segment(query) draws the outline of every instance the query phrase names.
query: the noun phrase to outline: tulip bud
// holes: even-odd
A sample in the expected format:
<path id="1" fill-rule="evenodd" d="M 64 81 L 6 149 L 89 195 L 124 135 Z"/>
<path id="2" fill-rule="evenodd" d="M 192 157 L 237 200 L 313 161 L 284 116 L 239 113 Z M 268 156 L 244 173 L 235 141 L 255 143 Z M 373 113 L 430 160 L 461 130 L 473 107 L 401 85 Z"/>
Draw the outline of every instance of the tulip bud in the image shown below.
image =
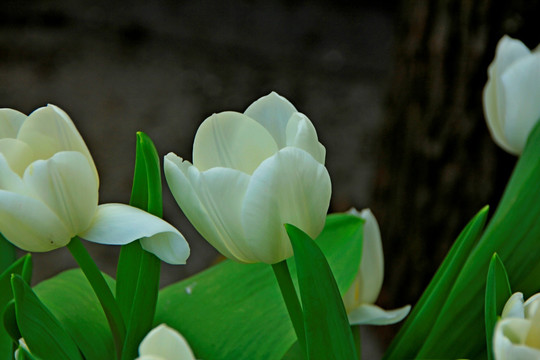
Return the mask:
<path id="1" fill-rule="evenodd" d="M 243 263 L 265 262 L 270 264 L 279 262 L 292 256 L 292 247 L 283 225 L 287 223 L 293 224 L 314 238 L 322 231 L 329 204 L 331 188 L 329 175 L 324 165 L 325 149 L 319 142 L 313 124 L 306 116 L 298 112 L 288 100 L 273 92 L 252 103 L 244 113 L 224 112 L 210 116 L 200 126 L 195 137 L 193 149 L 193 164 L 170 152 L 165 158 L 165 174 L 169 188 L 186 216 L 203 237 L 225 256 Z"/>
<path id="2" fill-rule="evenodd" d="M 344 304 L 347 312 L 350 324 L 353 325 L 367 324 L 372 325 L 386 325 L 396 323 L 402 320 L 410 312 L 410 304 L 396 310 L 385 310 L 375 305 L 374 304 L 378 297 L 383 284 L 384 266 L 383 253 L 381 237 L 379 226 L 376 219 L 373 214 L 369 209 L 365 209 L 360 212 L 353 208 L 348 213 L 364 219 L 363 233 L 362 256 L 359 270 L 351 286 L 343 297 Z"/>
<path id="3" fill-rule="evenodd" d="M 6 239 L 23 250 L 35 252 L 49 251 L 67 245 L 74 236 L 78 235 L 87 240 L 104 244 L 122 245 L 141 238 L 142 247 L 169 263 L 184 263 L 189 254 L 189 248 L 183 236 L 173 227 L 162 220 L 139 209 L 120 204 L 107 204 L 98 206 L 98 196 L 99 180 L 96 168 L 87 147 L 72 121 L 66 113 L 53 104 L 38 109 L 28 116 L 11 109 L 0 109 L 0 231 Z"/>
<path id="4" fill-rule="evenodd" d="M 496 323 L 493 339 L 494 356 L 496 360 L 536 360 L 540 359 L 540 292 L 534 295 L 524 302 L 522 293 L 517 292 L 510 297 L 502 311 L 501 319 Z"/>
<path id="5" fill-rule="evenodd" d="M 540 53 L 538 48 L 531 52 L 521 41 L 505 36 L 498 43 L 495 58 L 488 68 L 488 80 L 483 93 L 484 112 L 491 135 L 495 142 L 506 151 L 515 155 L 521 154 L 524 148 L 529 134 L 540 118 L 540 62 Z"/>
<path id="6" fill-rule="evenodd" d="M 139 349 L 139 357 L 135 360 L 194 360 L 195 358 L 193 353 L 188 343 L 180 333 L 164 324 L 162 324 L 150 331 L 140 344 Z"/>

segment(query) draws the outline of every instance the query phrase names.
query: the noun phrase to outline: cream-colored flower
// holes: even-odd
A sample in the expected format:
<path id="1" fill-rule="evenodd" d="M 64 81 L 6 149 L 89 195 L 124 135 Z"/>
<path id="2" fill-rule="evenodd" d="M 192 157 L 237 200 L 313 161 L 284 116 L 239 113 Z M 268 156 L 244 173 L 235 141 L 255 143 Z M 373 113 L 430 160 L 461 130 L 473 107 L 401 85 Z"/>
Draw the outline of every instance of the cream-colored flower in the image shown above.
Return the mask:
<path id="1" fill-rule="evenodd" d="M 521 41 L 505 36 L 498 43 L 495 58 L 488 68 L 488 80 L 483 93 L 485 115 L 490 132 L 495 142 L 505 150 L 515 155 L 521 154 L 531 131 L 540 118 L 540 63 L 540 52 L 537 48 L 531 52 Z"/>
<path id="2" fill-rule="evenodd" d="M 165 175 L 170 189 L 183 212 L 205 239 L 224 255 L 239 262 L 250 263 L 257 262 L 276 263 L 292 256 L 292 248 L 283 225 L 287 223 L 293 224 L 314 238 L 322 231 L 329 204 L 331 188 L 329 175 L 324 165 L 326 149 L 319 143 L 315 129 L 308 118 L 297 111 L 289 101 L 274 92 L 255 101 L 244 113 L 226 112 L 212 115 L 201 124 L 195 137 L 193 149 L 193 165 L 170 152 L 165 158 Z"/>
<path id="3" fill-rule="evenodd" d="M 353 208 L 348 212 L 364 219 L 363 232 L 362 257 L 359 270 L 352 284 L 343 297 L 344 304 L 347 312 L 350 324 L 353 325 L 367 324 L 372 325 L 386 325 L 395 323 L 401 321 L 409 313 L 411 306 L 407 305 L 401 308 L 393 310 L 385 310 L 374 304 L 378 297 L 382 287 L 384 272 L 384 263 L 381 236 L 379 226 L 377 221 L 370 209 L 365 209 L 360 212 Z"/>
<path id="4" fill-rule="evenodd" d="M 150 331 L 140 344 L 139 349 L 139 357 L 135 360 L 195 360 L 194 355 L 189 345 L 183 336 L 179 332 L 173 329 L 164 324 L 162 324 Z"/>
<path id="5" fill-rule="evenodd" d="M 141 245 L 164 261 L 177 264 L 184 263 L 189 255 L 189 248 L 183 236 L 173 227 L 159 218 L 136 208 L 121 204 L 110 204 L 98 205 L 99 177 L 92 158 L 83 140 L 69 116 L 53 104 L 36 110 L 28 116 L 12 109 L 0 109 L 0 231 L 10 242 L 24 250 L 35 252 L 49 251 L 66 245 L 76 235 L 93 242 L 105 244 L 122 245 L 141 238 Z"/>
<path id="6" fill-rule="evenodd" d="M 494 356 L 496 360 L 540 360 L 540 292 L 534 295 L 524 302 L 523 293 L 517 292 L 512 295 L 506 303 L 502 313 L 501 318 L 496 324 L 493 339 Z"/>

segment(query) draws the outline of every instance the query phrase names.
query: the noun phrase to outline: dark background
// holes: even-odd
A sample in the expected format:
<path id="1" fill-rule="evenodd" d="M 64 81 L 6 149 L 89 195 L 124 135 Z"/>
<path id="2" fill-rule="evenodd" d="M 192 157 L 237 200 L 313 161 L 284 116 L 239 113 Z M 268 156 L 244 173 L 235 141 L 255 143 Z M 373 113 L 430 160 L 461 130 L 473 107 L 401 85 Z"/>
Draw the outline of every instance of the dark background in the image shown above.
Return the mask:
<path id="1" fill-rule="evenodd" d="M 101 176 L 100 202 L 128 202 L 134 161 L 135 131 L 143 130 L 154 140 L 161 156 L 171 151 L 190 160 L 193 138 L 198 125 L 210 114 L 226 110 L 243 111 L 251 102 L 273 90 L 286 97 L 312 120 L 327 151 L 327 166 L 333 182 L 331 212 L 371 206 L 380 223 L 385 251 L 386 279 L 380 302 L 384 307 L 395 307 L 416 301 L 462 227 L 485 203 L 495 207 L 516 160 L 498 149 L 491 140 L 482 115 L 481 94 L 498 39 L 506 33 L 523 40 L 531 49 L 540 42 L 538 1 L 364 1 L 166 1 L 45 0 L 41 1 L 4 0 L 0 9 L 0 105 L 28 113 L 50 102 L 61 107 L 71 116 L 89 146 Z M 186 266 L 163 266 L 163 284 L 197 273 L 215 261 L 217 253 L 197 235 L 164 186 L 165 218 L 183 231 L 193 250 Z M 36 282 L 75 265 L 65 248 L 49 253 L 35 255 Z M 101 268 L 114 275 L 118 248 L 88 245 Z"/>

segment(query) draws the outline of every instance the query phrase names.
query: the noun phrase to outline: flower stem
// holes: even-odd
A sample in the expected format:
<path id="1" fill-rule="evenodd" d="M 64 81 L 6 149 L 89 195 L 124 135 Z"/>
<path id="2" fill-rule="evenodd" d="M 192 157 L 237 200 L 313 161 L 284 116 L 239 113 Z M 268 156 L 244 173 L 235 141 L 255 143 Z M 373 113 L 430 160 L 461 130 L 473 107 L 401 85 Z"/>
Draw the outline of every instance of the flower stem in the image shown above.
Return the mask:
<path id="1" fill-rule="evenodd" d="M 298 340 L 298 343 L 304 354 L 307 354 L 306 339 L 303 312 L 296 292 L 286 260 L 271 265 L 278 283 L 292 323 Z"/>
<path id="2" fill-rule="evenodd" d="M 113 336 L 118 358 L 120 358 L 126 330 L 122 315 L 110 288 L 106 282 L 101 272 L 77 236 L 70 241 L 67 247 L 85 275 L 93 289 L 104 311 L 110 327 Z"/>

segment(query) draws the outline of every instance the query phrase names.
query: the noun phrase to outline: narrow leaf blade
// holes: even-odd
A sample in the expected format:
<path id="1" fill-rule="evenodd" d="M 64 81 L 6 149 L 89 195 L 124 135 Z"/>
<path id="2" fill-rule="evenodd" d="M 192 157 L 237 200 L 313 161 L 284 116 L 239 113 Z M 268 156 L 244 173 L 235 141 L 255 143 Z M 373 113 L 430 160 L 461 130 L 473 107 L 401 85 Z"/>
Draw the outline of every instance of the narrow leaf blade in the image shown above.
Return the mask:
<path id="1" fill-rule="evenodd" d="M 309 360 L 322 359 L 341 359 L 346 360 L 357 359 L 356 349 L 346 313 L 339 290 L 327 261 L 324 255 L 316 244 L 309 236 L 293 225 L 285 224 L 294 252 L 294 257 L 297 267 L 297 273 L 304 314 L 307 348 Z"/>
<path id="2" fill-rule="evenodd" d="M 504 265 L 496 252 L 491 259 L 488 271 L 486 284 L 485 307 L 485 313 L 486 335 L 488 360 L 493 360 L 493 355 L 492 340 L 494 328 L 500 314 L 506 302 L 511 295 L 511 290 L 507 274 Z"/>
<path id="3" fill-rule="evenodd" d="M 15 301 L 15 306 L 17 323 L 22 335 L 29 347 L 31 352 L 38 357 L 51 359 L 66 360 L 82 360 L 82 358 L 76 344 L 57 319 L 45 306 L 38 298 L 21 276 L 17 275 L 13 275 L 11 280 Z"/>

